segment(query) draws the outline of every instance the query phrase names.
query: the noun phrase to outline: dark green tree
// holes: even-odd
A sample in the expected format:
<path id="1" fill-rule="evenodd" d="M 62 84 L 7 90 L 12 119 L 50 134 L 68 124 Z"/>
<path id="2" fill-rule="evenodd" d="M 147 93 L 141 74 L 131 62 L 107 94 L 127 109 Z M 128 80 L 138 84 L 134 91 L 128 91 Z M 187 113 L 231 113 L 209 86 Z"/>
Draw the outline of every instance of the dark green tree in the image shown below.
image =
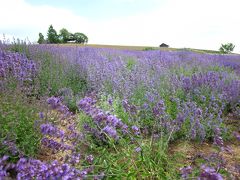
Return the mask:
<path id="1" fill-rule="evenodd" d="M 69 41 L 75 41 L 74 35 L 75 34 L 71 33 L 70 32 Z"/>
<path id="2" fill-rule="evenodd" d="M 228 44 L 222 44 L 220 48 L 219 49 L 220 53 L 226 54 L 231 53 L 234 49 L 235 47 L 236 46 L 231 43 L 226 43 Z"/>
<path id="3" fill-rule="evenodd" d="M 74 36 L 74 40 L 77 42 L 75 43 L 83 43 L 83 44 L 88 42 L 88 38 L 85 34 L 77 32 L 78 33 L 74 33 L 73 38 Z"/>
<path id="4" fill-rule="evenodd" d="M 43 44 L 45 41 L 44 37 L 42 33 L 39 33 L 39 38 L 37 42 L 40 44 Z"/>
<path id="5" fill-rule="evenodd" d="M 71 37 L 70 38 L 71 34 L 66 28 L 63 28 L 60 30 L 59 39 L 61 42 L 62 43 L 67 43 L 67 41 L 69 41 Z"/>
<path id="6" fill-rule="evenodd" d="M 59 43 L 60 42 L 58 36 L 57 32 L 56 31 L 51 24 L 48 30 L 47 37 L 48 43 Z"/>

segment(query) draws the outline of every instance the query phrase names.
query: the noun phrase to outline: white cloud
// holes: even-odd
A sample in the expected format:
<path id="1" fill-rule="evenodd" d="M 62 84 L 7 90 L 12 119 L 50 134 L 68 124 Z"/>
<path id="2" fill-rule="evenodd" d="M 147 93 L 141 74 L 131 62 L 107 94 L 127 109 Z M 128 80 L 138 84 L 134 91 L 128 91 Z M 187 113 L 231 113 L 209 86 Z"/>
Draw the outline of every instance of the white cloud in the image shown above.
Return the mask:
<path id="1" fill-rule="evenodd" d="M 51 23 L 58 30 L 63 27 L 65 27 L 72 32 L 79 31 L 86 33 L 90 39 L 89 43 L 115 44 L 128 45 L 142 45 L 157 46 L 163 42 L 167 43 L 173 47 L 189 47 L 207 49 L 218 49 L 221 43 L 231 42 L 236 45 L 236 51 L 240 51 L 240 12 L 238 8 L 240 4 L 239 0 L 180 0 L 170 0 L 162 4 L 159 3 L 159 7 L 155 7 L 153 11 L 147 14 L 141 14 L 141 12 L 137 15 L 120 18 L 111 18 L 99 21 L 90 20 L 85 17 L 81 17 L 74 14 L 68 10 L 56 8 L 48 6 L 35 6 L 27 4 L 24 0 L 7 0 L 9 1 L 0 0 L 1 5 L 0 10 L 0 17 L 2 17 L 0 23 L 0 34 L 2 30 L 7 30 L 8 34 L 19 32 L 24 36 L 29 36 L 30 40 L 36 40 L 39 32 L 46 33 L 48 27 Z M 134 2 L 136 0 L 115 0 L 122 1 Z"/>
<path id="2" fill-rule="evenodd" d="M 82 31 L 87 31 L 91 27 L 88 22 L 86 18 L 74 15 L 71 11 L 63 9 L 56 8 L 49 6 L 33 6 L 27 3 L 23 0 L 7 0 L 9 1 L 0 0 L 0 17 L 2 17 L 0 23 L 0 32 L 8 34 L 16 35 L 21 38 L 25 38 L 27 36 L 32 40 L 36 40 L 38 37 L 38 32 L 42 32 L 45 35 L 50 24 L 53 24 L 54 28 L 59 29 L 66 26 L 69 30 L 72 29 L 77 31 L 80 26 Z"/>

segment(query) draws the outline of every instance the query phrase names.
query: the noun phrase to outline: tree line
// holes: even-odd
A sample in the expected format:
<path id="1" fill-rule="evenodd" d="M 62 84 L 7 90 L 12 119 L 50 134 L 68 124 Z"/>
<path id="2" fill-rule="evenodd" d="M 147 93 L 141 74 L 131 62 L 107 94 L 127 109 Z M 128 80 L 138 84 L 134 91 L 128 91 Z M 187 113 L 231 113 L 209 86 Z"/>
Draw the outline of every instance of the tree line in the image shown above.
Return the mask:
<path id="1" fill-rule="evenodd" d="M 70 42 L 81 43 L 83 44 L 88 42 L 88 37 L 84 34 L 79 32 L 73 33 L 69 32 L 66 28 L 62 28 L 59 32 L 59 35 L 57 32 L 53 27 L 51 24 L 48 29 L 47 35 L 47 39 L 45 39 L 43 34 L 41 33 L 39 33 L 39 38 L 37 42 L 40 44 L 49 43 L 51 44 L 64 43 Z"/>

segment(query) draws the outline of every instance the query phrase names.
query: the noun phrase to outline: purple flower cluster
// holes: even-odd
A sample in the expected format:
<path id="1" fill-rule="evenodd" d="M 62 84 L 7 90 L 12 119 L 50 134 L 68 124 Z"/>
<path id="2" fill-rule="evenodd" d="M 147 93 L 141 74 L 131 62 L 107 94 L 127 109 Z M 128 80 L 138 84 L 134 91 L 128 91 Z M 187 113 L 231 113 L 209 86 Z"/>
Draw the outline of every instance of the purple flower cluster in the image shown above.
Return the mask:
<path id="1" fill-rule="evenodd" d="M 152 127 L 146 127 L 143 121 L 148 118 L 155 124 L 166 132 L 185 131 L 184 135 L 192 139 L 200 138 L 203 141 L 210 129 L 214 140 L 214 144 L 222 148 L 224 144 L 221 135 L 220 128 L 222 124 L 223 112 L 230 111 L 235 111 L 239 105 L 240 93 L 240 81 L 238 76 L 240 71 L 239 55 L 198 54 L 184 50 L 171 52 L 165 51 L 126 51 L 105 49 L 61 47 L 47 46 L 29 46 L 29 52 L 33 54 L 38 54 L 49 52 L 52 57 L 64 62 L 67 60 L 69 65 L 79 67 L 79 77 L 85 77 L 91 90 L 112 95 L 113 94 L 119 97 L 123 97 L 122 106 L 131 119 L 136 120 L 141 111 L 147 114 L 138 118 L 138 122 L 141 126 L 129 126 L 115 116 L 102 110 L 96 106 L 96 100 L 91 97 L 86 97 L 81 100 L 78 105 L 79 109 L 92 118 L 92 123 L 85 122 L 84 129 L 88 132 L 101 141 L 107 142 L 109 137 L 116 141 L 125 135 L 132 134 L 138 136 L 145 133 L 143 132 L 148 128 L 152 131 Z M 83 178 L 91 170 L 77 170 L 71 167 L 79 163 L 83 155 L 81 155 L 75 151 L 75 145 L 81 140 L 82 136 L 77 130 L 75 124 L 70 122 L 64 122 L 67 126 L 65 132 L 50 123 L 40 124 L 40 130 L 44 136 L 41 142 L 43 145 L 56 151 L 65 150 L 71 150 L 72 153 L 69 158 L 69 164 L 61 164 L 55 161 L 49 164 L 44 163 L 37 160 L 21 158 L 16 165 L 7 165 L 7 158 L 5 155 L 0 161 L 0 175 L 7 176 L 9 170 L 15 168 L 19 178 L 28 179 L 32 176 L 38 179 L 58 179 L 63 178 L 68 179 Z M 7 52 L 0 49 L 0 88 L 8 82 L 8 77 L 14 77 L 21 86 L 31 84 L 36 76 L 36 63 L 27 59 L 25 56 L 18 53 Z M 52 110 L 56 110 L 67 117 L 71 115 L 68 108 L 62 103 L 60 98 L 56 97 L 49 97 L 48 102 Z M 200 179 L 222 179 L 215 169 L 203 165 L 201 169 Z M 189 166 L 181 169 L 183 179 L 187 178 L 193 168 Z M 11 149 L 9 150 L 17 153 L 17 149 L 9 140 L 4 143 Z M 60 92 L 65 96 L 71 98 L 73 93 L 63 88 Z M 94 158 L 91 155 L 84 158 L 89 164 L 93 163 Z M 147 101 L 143 104 L 140 96 L 144 96 L 147 93 Z M 139 106 L 129 103 L 133 99 L 137 101 Z M 159 137 L 159 127 L 157 131 L 153 130 L 153 134 Z M 65 144 L 65 140 L 69 140 L 73 143 L 70 145 Z M 240 139 L 239 133 L 235 132 L 236 139 Z M 142 148 L 138 147 L 135 152 L 140 152 Z M 109 99 L 109 105 L 113 104 L 112 99 Z M 44 119 L 43 113 L 41 113 L 39 118 Z M 176 103 L 176 107 L 171 106 Z"/>
<path id="2" fill-rule="evenodd" d="M 53 152 L 55 152 L 67 150 L 71 150 L 74 152 L 75 147 L 78 143 L 82 141 L 84 137 L 82 133 L 79 132 L 76 126 L 76 122 L 74 121 L 74 117 L 67 107 L 63 105 L 60 99 L 56 97 L 52 97 L 47 99 L 48 104 L 50 104 L 51 108 L 51 109 L 56 110 L 60 112 L 57 116 L 58 120 L 59 118 L 58 126 L 53 124 L 49 122 L 43 123 L 42 119 L 39 124 L 40 130 L 43 136 L 41 142 L 42 145 L 48 148 L 52 149 Z M 44 117 L 44 113 L 42 111 L 39 116 Z M 64 129 L 65 130 L 60 129 L 61 125 Z"/>
<path id="3" fill-rule="evenodd" d="M 57 151 L 72 150 L 73 148 L 74 147 L 65 144 L 61 142 L 58 142 L 55 140 L 44 137 L 43 139 L 42 137 L 41 144 L 44 145 L 44 146 L 49 148 L 51 149 L 55 152 Z"/>
<path id="4" fill-rule="evenodd" d="M 140 129 L 136 126 L 135 125 L 131 127 L 132 130 L 135 135 L 139 135 L 140 133 Z"/>
<path id="5" fill-rule="evenodd" d="M 62 137 L 63 139 L 64 135 L 64 131 L 59 129 L 51 124 L 49 123 L 47 124 L 41 124 L 40 129 L 41 129 L 41 133 L 44 135 L 49 135 L 53 137 Z"/>
<path id="6" fill-rule="evenodd" d="M 216 171 L 214 168 L 203 165 L 201 167 L 201 172 L 199 178 L 200 179 L 204 179 L 219 180 L 223 180 L 223 177 L 217 172 Z"/>
<path id="7" fill-rule="evenodd" d="M 18 155 L 16 154 L 22 155 L 22 152 L 18 149 L 16 145 L 15 140 L 11 140 L 7 138 L 1 142 L 0 141 L 0 145 L 5 146 L 3 147 L 7 147 L 8 151 L 13 155 Z"/>
<path id="8" fill-rule="evenodd" d="M 11 163 L 8 163 L 7 161 L 9 158 L 10 157 L 5 155 L 1 158 L 0 159 L 0 179 L 3 179 L 9 176 L 9 172 L 8 171 L 13 169 L 15 168 L 15 164 Z"/>
<path id="9" fill-rule="evenodd" d="M 233 131 L 233 134 L 239 142 L 240 140 L 240 133 L 239 133 L 235 131 L 234 133 Z"/>
<path id="10" fill-rule="evenodd" d="M 201 166 L 201 171 L 199 176 L 195 179 L 201 180 L 205 179 L 208 180 L 206 179 L 213 180 L 223 180 L 223 178 L 220 173 L 217 172 L 214 168 L 204 165 Z M 181 176 L 184 179 L 189 179 L 189 175 L 192 173 L 193 169 L 191 166 L 187 166 L 187 167 L 180 168 Z"/>
<path id="11" fill-rule="evenodd" d="M 221 136 L 221 132 L 220 127 L 219 129 L 218 127 L 214 129 L 214 144 L 219 147 L 221 148 L 225 145 L 224 144 L 223 140 Z"/>
<path id="12" fill-rule="evenodd" d="M 107 126 L 109 125 L 105 126 L 102 130 L 104 132 L 108 135 L 116 140 L 119 138 L 117 134 L 117 132 L 115 128 L 111 126 Z"/>
<path id="13" fill-rule="evenodd" d="M 163 100 L 161 100 L 157 103 L 156 103 L 155 107 L 154 105 L 152 112 L 153 110 L 153 115 L 156 117 L 161 117 L 165 115 L 165 105 Z"/>
<path id="14" fill-rule="evenodd" d="M 79 101 L 78 105 L 79 109 L 83 111 L 92 118 L 96 126 L 96 128 L 89 127 L 89 125 L 85 125 L 84 128 L 89 132 L 90 132 L 100 139 L 105 137 L 102 136 L 102 132 L 106 133 L 108 136 L 116 140 L 119 138 L 119 131 L 120 131 L 124 134 L 126 134 L 128 131 L 128 126 L 115 116 L 105 112 L 95 106 L 96 105 L 96 101 L 90 97 L 86 97 Z"/>
<path id="15" fill-rule="evenodd" d="M 55 160 L 50 163 L 45 163 L 39 160 L 22 158 L 15 164 L 7 162 L 8 158 L 7 156 L 3 156 L 0 160 L 0 179 L 2 179 L 6 178 L 10 176 L 9 171 L 15 171 L 16 173 L 16 179 L 39 179 L 64 179 L 68 180 L 73 179 L 81 179 L 86 178 L 87 174 L 93 169 L 84 169 L 80 170 L 73 167 L 68 164 L 64 163 L 62 164 Z"/>
<path id="16" fill-rule="evenodd" d="M 68 154 L 65 158 L 68 163 L 74 166 L 77 164 L 79 164 L 81 159 L 81 154 L 77 153 L 72 153 L 71 156 L 68 156 Z"/>
<path id="17" fill-rule="evenodd" d="M 187 166 L 187 167 L 180 168 L 182 178 L 185 179 L 187 179 L 190 173 L 191 175 L 192 171 L 192 167 L 191 166 Z"/>
<path id="18" fill-rule="evenodd" d="M 122 102 L 122 104 L 126 112 L 130 113 L 132 115 L 136 115 L 137 113 L 137 107 L 134 105 L 129 103 L 127 99 L 124 99 Z"/>
<path id="19" fill-rule="evenodd" d="M 229 73 L 225 72 L 218 72 L 210 71 L 206 73 L 201 73 L 203 72 L 193 74 L 191 77 L 182 77 L 178 80 L 174 80 L 179 82 L 174 84 L 178 86 L 176 87 L 182 87 L 186 92 L 196 96 L 200 96 L 201 94 L 202 88 L 207 89 L 213 94 L 213 93 L 222 95 L 218 97 L 222 100 L 221 101 L 230 103 L 232 107 L 233 108 L 235 104 L 236 104 L 240 97 L 240 93 L 238 90 L 240 87 L 240 81 L 237 79 L 233 79 Z M 198 91 L 198 94 L 196 94 L 196 91 Z"/>
<path id="20" fill-rule="evenodd" d="M 31 82 L 36 76 L 37 71 L 36 67 L 36 63 L 30 60 L 28 60 L 26 56 L 22 54 L 18 53 L 9 52 L 1 49 L 1 46 L 0 49 L 0 80 L 3 81 L 7 81 L 8 78 L 13 77 L 17 80 L 20 85 L 23 85 L 24 82 Z"/>
<path id="21" fill-rule="evenodd" d="M 68 116 L 72 114 L 69 110 L 69 109 L 66 105 L 62 104 L 61 99 L 57 97 L 51 97 L 47 99 L 47 101 L 50 106 L 53 110 L 56 110 L 64 114 L 66 115 L 64 116 Z"/>
<path id="22" fill-rule="evenodd" d="M 94 159 L 93 155 L 89 155 L 86 157 L 86 161 L 90 164 L 92 164 L 94 160 Z"/>
<path id="23" fill-rule="evenodd" d="M 87 155 L 83 157 L 79 154 L 75 146 L 77 141 L 82 140 L 82 138 L 76 130 L 76 125 L 70 121 L 68 121 L 66 129 L 67 133 L 51 123 L 47 123 L 39 125 L 40 130 L 43 135 L 41 142 L 44 147 L 51 149 L 53 154 L 62 151 L 68 151 L 67 155 L 60 158 L 60 161 L 56 160 L 52 161 L 48 163 L 36 159 L 26 158 L 22 155 L 19 156 L 20 159 L 15 164 L 8 162 L 9 156 L 3 156 L 0 160 L 0 179 L 4 179 L 10 177 L 16 177 L 16 179 L 66 179 L 85 179 L 90 172 L 91 174 L 94 169 L 93 164 L 94 159 L 93 155 Z M 59 109 L 62 105 L 60 100 L 56 98 L 49 98 L 47 102 L 51 105 L 52 109 Z M 10 147 L 19 154 L 18 150 L 13 148 L 16 147 L 14 143 L 15 142 L 5 141 L 5 144 Z M 80 169 L 83 161 L 91 165 L 87 168 Z M 40 113 L 41 123 L 45 116 L 43 112 Z M 104 176 L 96 176 L 96 179 L 100 179 Z M 68 114 L 67 109 L 63 112 Z M 65 119 L 58 122 L 61 124 Z M 69 141 L 66 145 L 65 141 Z"/>
<path id="24" fill-rule="evenodd" d="M 153 92 L 158 92 L 163 89 L 165 94 L 171 93 L 175 97 L 177 91 L 184 91 L 186 97 L 186 101 L 195 101 L 201 99 L 202 103 L 208 103 L 209 96 L 218 94 L 222 95 L 221 101 L 226 102 L 223 106 L 225 107 L 230 103 L 231 107 L 234 107 L 240 98 L 240 93 L 238 90 L 240 87 L 240 82 L 235 73 L 230 71 L 229 67 L 235 70 L 239 65 L 238 60 L 240 55 L 201 54 L 185 50 L 172 52 L 166 51 L 128 51 L 99 48 L 83 48 L 61 47 L 55 47 L 46 45 L 40 47 L 30 46 L 29 51 L 33 54 L 36 52 L 48 52 L 55 58 L 65 61 L 67 56 L 69 64 L 76 65 L 79 69 L 79 77 L 85 77 L 91 89 L 99 92 L 113 93 L 125 98 L 122 105 L 127 113 L 134 115 L 140 110 L 135 106 L 129 104 L 128 100 L 141 88 L 145 91 Z M 129 71 L 126 67 L 129 62 L 129 57 L 134 63 L 134 67 Z M 163 97 L 159 97 L 156 101 L 160 101 Z"/>
<path id="25" fill-rule="evenodd" d="M 182 127 L 190 122 L 189 131 L 189 132 L 188 136 L 192 139 L 200 138 L 203 142 L 206 136 L 206 129 L 214 131 L 214 129 L 218 128 L 223 122 L 222 117 L 223 107 L 222 102 L 218 99 L 215 98 L 215 96 L 212 96 L 208 103 L 205 107 L 200 107 L 196 102 L 192 101 L 186 102 L 182 102 L 178 108 L 179 110 L 178 114 L 174 122 L 177 127 L 176 130 L 177 130 L 181 131 Z"/>
<path id="26" fill-rule="evenodd" d="M 135 147 L 135 151 L 138 153 L 142 151 L 141 147 L 137 147 L 136 149 Z"/>

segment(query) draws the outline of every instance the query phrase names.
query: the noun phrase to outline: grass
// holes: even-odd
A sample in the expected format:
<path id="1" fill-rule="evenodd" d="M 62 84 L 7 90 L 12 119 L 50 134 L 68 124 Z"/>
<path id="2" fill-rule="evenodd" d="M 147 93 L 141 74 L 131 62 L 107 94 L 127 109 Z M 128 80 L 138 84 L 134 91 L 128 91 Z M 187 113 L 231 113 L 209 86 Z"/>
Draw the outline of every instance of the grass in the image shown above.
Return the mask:
<path id="1" fill-rule="evenodd" d="M 13 92 L 8 92 L 4 94 L 0 94 L 0 128 L 1 126 L 0 133 L 0 138 L 1 142 L 5 141 L 8 143 L 14 142 L 16 145 L 16 147 L 12 146 L 12 149 L 16 149 L 16 156 L 20 153 L 26 156 L 31 157 L 35 157 L 38 153 L 40 142 L 41 136 L 40 132 L 36 131 L 35 124 L 34 126 L 35 121 L 39 118 L 38 115 L 40 108 L 35 99 L 31 99 L 27 98 L 20 93 L 12 91 Z M 11 155 L 11 147 L 10 149 L 3 145 L 0 149 L 0 156 L 3 156 L 5 154 Z"/>

